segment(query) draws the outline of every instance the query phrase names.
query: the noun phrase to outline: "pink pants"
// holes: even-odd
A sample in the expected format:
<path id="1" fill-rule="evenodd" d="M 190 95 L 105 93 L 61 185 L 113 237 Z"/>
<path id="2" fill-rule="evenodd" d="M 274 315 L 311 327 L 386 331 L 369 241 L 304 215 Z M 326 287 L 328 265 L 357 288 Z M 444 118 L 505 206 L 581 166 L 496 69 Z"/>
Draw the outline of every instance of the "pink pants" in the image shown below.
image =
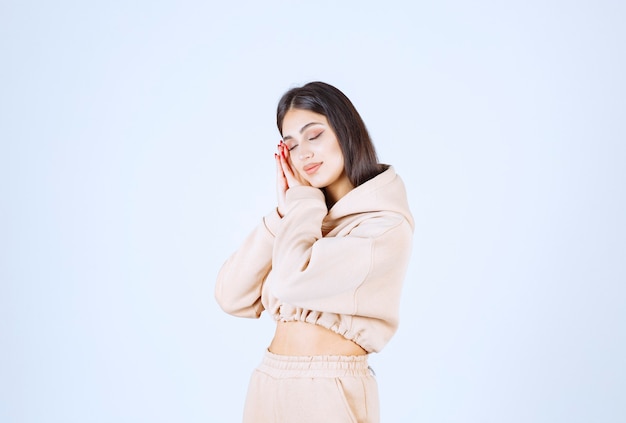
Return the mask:
<path id="1" fill-rule="evenodd" d="M 379 423 L 379 404 L 377 384 L 374 376 L 367 363 L 367 355 L 357 356 L 283 356 L 266 352 L 263 361 L 252 374 L 245 404 L 243 423 Z"/>

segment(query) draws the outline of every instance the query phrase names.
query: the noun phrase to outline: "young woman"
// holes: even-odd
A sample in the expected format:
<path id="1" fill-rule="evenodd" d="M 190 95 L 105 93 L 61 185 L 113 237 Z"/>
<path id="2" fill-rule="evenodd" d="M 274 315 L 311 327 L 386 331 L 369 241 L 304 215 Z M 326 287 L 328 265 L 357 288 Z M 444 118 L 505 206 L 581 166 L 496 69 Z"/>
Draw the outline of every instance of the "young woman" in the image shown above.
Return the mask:
<path id="1" fill-rule="evenodd" d="M 278 104 L 277 123 L 282 139 L 275 154 L 278 204 L 225 263 L 218 274 L 215 292 L 217 301 L 226 312 L 236 316 L 256 318 L 265 310 L 276 320 L 276 331 L 262 362 L 252 375 L 244 410 L 244 422 L 331 423 L 379 421 L 378 391 L 374 375 L 367 363 L 368 354 L 381 351 L 397 329 L 401 288 L 410 256 L 413 233 L 413 221 L 407 201 L 404 184 L 391 166 L 380 164 L 364 123 L 349 99 L 335 87 L 321 82 L 313 82 L 286 92 Z"/>

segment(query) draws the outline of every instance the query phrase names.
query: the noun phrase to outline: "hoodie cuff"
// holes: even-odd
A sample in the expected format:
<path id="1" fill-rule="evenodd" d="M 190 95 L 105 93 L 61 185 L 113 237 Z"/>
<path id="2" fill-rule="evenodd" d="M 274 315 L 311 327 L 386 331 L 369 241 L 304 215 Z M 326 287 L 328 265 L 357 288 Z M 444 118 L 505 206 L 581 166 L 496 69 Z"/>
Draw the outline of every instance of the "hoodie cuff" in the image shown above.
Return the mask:
<path id="1" fill-rule="evenodd" d="M 278 212 L 276 207 L 274 210 L 265 216 L 264 215 L 263 221 L 266 228 L 268 230 L 272 237 L 275 237 L 278 229 L 280 225 L 281 219 L 280 214 L 279 216 Z"/>
<path id="2" fill-rule="evenodd" d="M 316 200 L 320 201 L 325 205 L 325 198 L 323 192 L 318 188 L 310 186 L 296 186 L 287 190 L 286 195 L 286 201 L 287 209 L 294 202 L 301 200 Z"/>

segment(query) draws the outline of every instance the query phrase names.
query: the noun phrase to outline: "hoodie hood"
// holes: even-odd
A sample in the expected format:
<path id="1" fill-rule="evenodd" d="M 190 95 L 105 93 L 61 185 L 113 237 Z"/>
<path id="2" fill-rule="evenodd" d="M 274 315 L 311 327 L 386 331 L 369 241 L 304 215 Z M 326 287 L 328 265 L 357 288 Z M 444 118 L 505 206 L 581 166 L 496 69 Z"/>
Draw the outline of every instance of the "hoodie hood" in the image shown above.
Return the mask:
<path id="1" fill-rule="evenodd" d="M 400 176 L 396 174 L 395 169 L 389 165 L 387 169 L 378 175 L 353 189 L 332 206 L 324 220 L 323 227 L 335 227 L 340 225 L 341 220 L 354 215 L 372 212 L 390 212 L 402 215 L 408 222 L 412 230 L 414 230 L 414 221 L 408 203 L 405 186 Z"/>

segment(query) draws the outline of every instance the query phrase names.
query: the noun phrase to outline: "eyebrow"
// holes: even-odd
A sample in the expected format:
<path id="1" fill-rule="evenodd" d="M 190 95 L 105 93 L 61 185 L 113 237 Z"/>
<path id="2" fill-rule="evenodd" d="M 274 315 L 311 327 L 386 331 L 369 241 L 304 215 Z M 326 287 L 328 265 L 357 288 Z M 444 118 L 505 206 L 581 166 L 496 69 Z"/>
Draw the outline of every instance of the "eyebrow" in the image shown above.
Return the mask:
<path id="1" fill-rule="evenodd" d="M 313 121 L 315 122 L 310 122 L 303 126 L 299 131 L 300 134 L 302 134 L 305 130 L 311 126 L 316 125 L 323 125 L 323 123 Z M 292 139 L 293 137 L 289 135 L 285 136 L 283 138 L 284 142 L 285 141 L 289 139 Z"/>

